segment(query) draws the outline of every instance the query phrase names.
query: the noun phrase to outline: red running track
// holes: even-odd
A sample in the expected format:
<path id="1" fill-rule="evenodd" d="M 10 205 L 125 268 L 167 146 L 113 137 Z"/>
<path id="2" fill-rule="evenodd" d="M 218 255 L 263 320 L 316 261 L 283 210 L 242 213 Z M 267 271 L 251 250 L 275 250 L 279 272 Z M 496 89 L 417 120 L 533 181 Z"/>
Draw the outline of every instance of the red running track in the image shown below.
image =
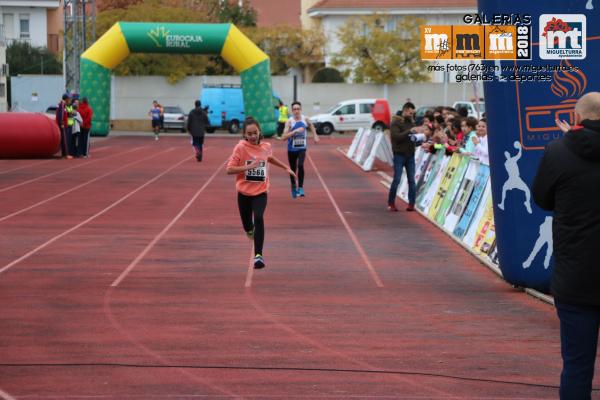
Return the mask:
<path id="1" fill-rule="evenodd" d="M 249 266 L 252 249 L 240 226 L 233 179 L 222 168 L 237 139 L 207 136 L 204 162 L 195 162 L 187 137 L 164 137 L 157 142 L 149 137 L 110 137 L 100 142 L 92 157 L 84 160 L 0 160 L 0 399 L 547 399 L 556 398 L 561 365 L 558 323 L 552 307 L 511 288 L 416 213 L 387 213 L 385 205 L 386 191 L 375 174 L 363 173 L 336 150 L 351 139 L 324 137 L 319 145 L 311 145 L 306 165 L 306 198 L 291 200 L 288 177 L 274 166 L 271 170 L 272 184 L 266 216 L 266 269 L 254 272 Z M 272 140 L 276 156 L 286 160 L 284 143 Z"/>

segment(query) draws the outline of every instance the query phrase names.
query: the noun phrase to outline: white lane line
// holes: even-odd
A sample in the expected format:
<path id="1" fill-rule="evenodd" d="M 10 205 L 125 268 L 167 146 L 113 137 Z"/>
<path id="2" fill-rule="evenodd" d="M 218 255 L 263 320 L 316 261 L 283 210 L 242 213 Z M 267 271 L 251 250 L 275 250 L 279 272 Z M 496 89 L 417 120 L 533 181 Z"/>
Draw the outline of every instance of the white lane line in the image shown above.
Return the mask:
<path id="1" fill-rule="evenodd" d="M 315 171 L 328 196 L 353 243 L 364 262 L 370 274 L 376 285 L 380 288 L 384 286 L 376 271 L 358 239 L 339 208 L 328 187 L 315 164 L 310 155 L 306 155 L 308 159 Z"/>
<path id="2" fill-rule="evenodd" d="M 114 202 L 109 206 L 90 217 L 78 224 L 56 236 L 22 256 L 6 265 L 0 269 L 0 274 L 13 267 L 13 266 L 26 259 L 63 237 L 97 218 L 124 201 L 147 186 L 154 182 L 169 172 L 183 163 L 190 160 L 190 156 L 186 156 L 184 159 L 178 162 L 164 171 L 129 193 Z"/>
<path id="3" fill-rule="evenodd" d="M 62 196 L 75 190 L 79 189 L 103 178 L 118 172 L 128 167 L 149 159 L 153 158 L 164 153 L 172 151 L 176 147 L 173 147 L 166 150 L 141 159 L 130 163 L 126 164 L 119 168 L 99 176 L 93 179 L 76 186 L 66 191 L 60 193 L 30 206 L 14 212 L 5 216 L 0 218 L 0 222 L 4 221 L 10 218 L 25 212 Z"/>
<path id="4" fill-rule="evenodd" d="M 0 175 L 26 168 L 44 164 L 55 160 L 52 159 L 50 160 L 46 160 L 38 162 L 36 162 L 22 166 L 7 170 L 3 171 L 0 171 Z"/>
<path id="5" fill-rule="evenodd" d="M 248 269 L 246 277 L 245 286 L 246 288 L 250 288 L 252 285 L 252 281 L 254 269 L 253 261 L 254 257 L 254 245 L 252 245 L 250 253 L 250 260 L 249 262 Z"/>
<path id="6" fill-rule="evenodd" d="M 74 164 L 73 166 L 57 171 L 35 178 L 10 186 L 0 189 L 0 193 L 34 182 L 42 179 L 48 177 L 62 173 L 76 168 L 80 168 L 100 161 L 105 160 L 125 154 L 136 151 L 147 146 L 142 146 L 126 151 L 118 153 L 102 158 L 82 163 L 80 163 L 75 160 L 71 160 Z"/>
<path id="7" fill-rule="evenodd" d="M 16 398 L 5 392 L 0 389 L 0 398 L 4 400 L 17 400 Z"/>
<path id="8" fill-rule="evenodd" d="M 188 202 L 172 220 L 163 229 L 143 250 L 129 265 L 110 286 L 112 287 L 117 287 L 125 278 L 155 245 L 170 229 L 183 215 L 198 197 L 214 179 L 225 165 L 224 161 L 205 183 L 192 197 Z"/>

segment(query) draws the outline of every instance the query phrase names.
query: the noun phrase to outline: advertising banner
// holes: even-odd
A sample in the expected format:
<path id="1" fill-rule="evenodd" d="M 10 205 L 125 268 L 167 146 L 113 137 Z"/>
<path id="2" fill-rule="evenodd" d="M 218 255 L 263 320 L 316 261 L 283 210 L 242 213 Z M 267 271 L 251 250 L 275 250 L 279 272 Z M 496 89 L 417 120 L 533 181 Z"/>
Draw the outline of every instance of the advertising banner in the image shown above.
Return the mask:
<path id="1" fill-rule="evenodd" d="M 437 214 L 436 219 L 437 223 L 443 226 L 448 212 L 456 197 L 470 160 L 469 157 L 464 156 L 460 156 L 460 161 L 457 168 L 451 181 L 447 192 L 444 198 L 441 206 Z"/>
<path id="2" fill-rule="evenodd" d="M 445 171 L 438 189 L 435 195 L 430 208 L 428 214 L 430 218 L 434 219 L 440 209 L 443 202 L 449 190 L 450 185 L 457 170 L 459 164 L 462 158 L 459 154 L 455 153 L 452 156 Z"/>
<path id="3" fill-rule="evenodd" d="M 498 15 L 520 16 L 521 25 L 517 24 L 516 34 L 528 30 L 531 37 L 530 60 L 509 60 L 483 61 L 481 68 L 493 78 L 484 80 L 489 147 L 496 241 L 495 245 L 504 278 L 512 284 L 548 292 L 552 265 L 552 216 L 535 206 L 531 193 L 531 187 L 545 147 L 550 141 L 562 137 L 562 133 L 556 126 L 555 120 L 563 120 L 575 125 L 574 106 L 578 99 L 587 92 L 600 90 L 600 0 L 555 0 L 528 2 L 517 0 L 479 0 L 479 14 L 490 20 Z"/>
<path id="4" fill-rule="evenodd" d="M 428 214 L 434 198 L 440 186 L 442 179 L 445 174 L 447 166 L 451 157 L 443 156 L 435 173 L 435 177 L 433 174 L 430 177 L 430 184 L 420 202 L 418 202 L 419 209 L 426 214 Z"/>
<path id="5" fill-rule="evenodd" d="M 472 193 L 465 210 L 460 220 L 453 233 L 458 238 L 462 239 L 470 225 L 473 217 L 478 207 L 486 185 L 489 178 L 489 168 L 486 164 L 481 164 L 474 182 Z"/>
<path id="6" fill-rule="evenodd" d="M 444 222 L 444 228 L 450 232 L 453 232 L 458 222 L 463 214 L 472 193 L 476 176 L 479 169 L 480 163 L 475 160 L 470 160 L 466 171 L 457 193 L 456 197 Z"/>

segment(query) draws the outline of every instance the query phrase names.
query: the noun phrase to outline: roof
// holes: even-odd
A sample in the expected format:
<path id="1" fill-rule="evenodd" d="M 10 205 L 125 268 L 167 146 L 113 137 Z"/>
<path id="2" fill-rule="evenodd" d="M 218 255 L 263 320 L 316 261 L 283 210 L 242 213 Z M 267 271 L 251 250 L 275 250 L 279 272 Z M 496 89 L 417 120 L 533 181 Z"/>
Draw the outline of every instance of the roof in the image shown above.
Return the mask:
<path id="1" fill-rule="evenodd" d="M 250 4 L 257 11 L 257 25 L 261 27 L 280 25 L 287 25 L 300 27 L 300 14 L 301 10 L 299 1 L 263 0 L 250 0 Z"/>
<path id="2" fill-rule="evenodd" d="M 403 9 L 440 8 L 477 8 L 477 0 L 424 0 L 420 1 L 412 0 L 374 0 L 366 2 L 358 2 L 354 0 L 321 0 L 309 9 L 311 10 L 324 9 Z"/>

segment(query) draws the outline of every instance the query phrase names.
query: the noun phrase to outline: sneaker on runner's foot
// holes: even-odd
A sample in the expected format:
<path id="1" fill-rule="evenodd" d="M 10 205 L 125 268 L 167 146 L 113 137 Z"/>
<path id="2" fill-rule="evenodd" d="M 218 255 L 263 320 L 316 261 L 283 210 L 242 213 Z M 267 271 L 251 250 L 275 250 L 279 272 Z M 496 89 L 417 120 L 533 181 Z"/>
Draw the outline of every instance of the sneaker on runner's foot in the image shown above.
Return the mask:
<path id="1" fill-rule="evenodd" d="M 254 258 L 254 268 L 257 269 L 261 269 L 265 267 L 264 259 L 263 258 L 261 254 L 256 254 Z"/>
<path id="2" fill-rule="evenodd" d="M 300 197 L 305 197 L 305 195 L 304 191 L 302 187 L 299 187 L 297 190 L 297 195 Z"/>

